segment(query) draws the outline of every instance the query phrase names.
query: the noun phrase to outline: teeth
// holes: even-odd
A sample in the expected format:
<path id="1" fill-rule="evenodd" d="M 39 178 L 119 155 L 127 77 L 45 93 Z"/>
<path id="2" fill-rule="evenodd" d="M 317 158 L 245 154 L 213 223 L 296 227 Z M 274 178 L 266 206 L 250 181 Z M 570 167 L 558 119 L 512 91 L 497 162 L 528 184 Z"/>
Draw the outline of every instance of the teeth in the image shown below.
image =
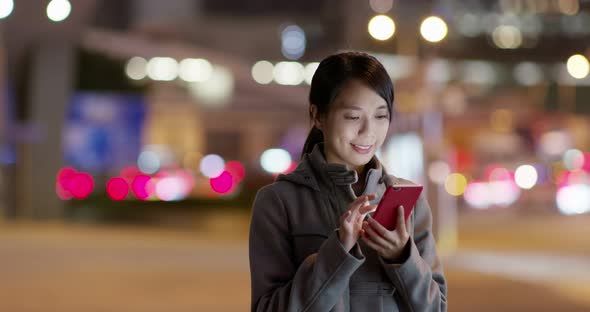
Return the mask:
<path id="1" fill-rule="evenodd" d="M 361 149 L 368 149 L 372 146 L 370 145 L 365 145 L 367 146 L 363 145 L 357 145 L 355 144 L 353 145 Z"/>

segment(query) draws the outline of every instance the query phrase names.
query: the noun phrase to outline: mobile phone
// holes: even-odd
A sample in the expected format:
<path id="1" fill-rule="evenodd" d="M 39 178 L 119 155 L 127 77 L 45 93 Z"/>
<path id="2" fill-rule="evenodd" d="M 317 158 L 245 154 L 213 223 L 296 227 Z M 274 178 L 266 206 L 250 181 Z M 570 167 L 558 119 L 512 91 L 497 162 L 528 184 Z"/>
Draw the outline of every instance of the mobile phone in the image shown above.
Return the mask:
<path id="1" fill-rule="evenodd" d="M 424 187 L 420 185 L 395 185 L 393 186 L 388 186 L 384 194 L 381 199 L 375 212 L 372 216 L 373 218 L 390 231 L 395 230 L 397 224 L 398 210 L 399 205 L 404 207 L 404 220 L 407 221 Z"/>

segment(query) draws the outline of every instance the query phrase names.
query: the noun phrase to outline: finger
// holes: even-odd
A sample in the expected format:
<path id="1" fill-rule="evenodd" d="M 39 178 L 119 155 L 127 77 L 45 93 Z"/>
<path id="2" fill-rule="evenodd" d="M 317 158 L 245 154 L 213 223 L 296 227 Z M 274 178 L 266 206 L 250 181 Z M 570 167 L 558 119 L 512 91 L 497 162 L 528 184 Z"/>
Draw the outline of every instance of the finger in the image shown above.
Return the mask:
<path id="1" fill-rule="evenodd" d="M 361 207 L 363 206 L 370 201 L 376 198 L 376 194 L 365 194 L 363 195 L 358 197 L 353 201 L 352 206 L 356 206 Z"/>
<path id="2" fill-rule="evenodd" d="M 379 253 L 383 253 L 383 248 L 378 245 L 373 241 L 366 235 L 365 235 L 361 237 L 364 242 L 371 248 Z"/>
<path id="3" fill-rule="evenodd" d="M 371 217 L 367 219 L 372 229 L 376 232 L 383 237 L 386 237 L 391 238 L 391 232 L 377 221 L 373 218 Z"/>
<path id="4" fill-rule="evenodd" d="M 398 210 L 397 223 L 396 228 L 399 232 L 400 234 L 403 233 L 407 233 L 405 221 L 404 207 L 399 205 Z"/>
<path id="5" fill-rule="evenodd" d="M 393 243 L 388 242 L 385 238 L 378 234 L 371 226 L 367 224 L 367 225 L 362 228 L 366 231 L 366 236 L 377 245 L 384 249 L 388 249 Z"/>
<path id="6" fill-rule="evenodd" d="M 368 213 L 375 211 L 377 207 L 377 205 L 368 205 L 363 207 L 362 206 L 359 210 L 359 213 L 363 214 L 361 215 L 366 215 Z"/>
<path id="7" fill-rule="evenodd" d="M 406 221 L 405 223 L 406 225 L 406 229 L 408 236 L 411 230 L 412 230 L 411 223 L 411 216 L 409 216 Z"/>

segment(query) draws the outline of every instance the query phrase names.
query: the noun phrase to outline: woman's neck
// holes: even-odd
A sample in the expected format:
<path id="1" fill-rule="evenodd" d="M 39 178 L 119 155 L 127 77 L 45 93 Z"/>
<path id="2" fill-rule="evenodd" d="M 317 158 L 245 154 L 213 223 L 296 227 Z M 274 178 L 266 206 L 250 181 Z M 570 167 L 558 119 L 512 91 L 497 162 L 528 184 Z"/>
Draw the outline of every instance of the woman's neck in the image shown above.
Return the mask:
<path id="1" fill-rule="evenodd" d="M 357 196 L 361 194 L 364 190 L 366 174 L 366 165 L 364 166 L 360 166 L 355 169 L 358 177 L 357 182 L 351 185 L 354 192 Z"/>

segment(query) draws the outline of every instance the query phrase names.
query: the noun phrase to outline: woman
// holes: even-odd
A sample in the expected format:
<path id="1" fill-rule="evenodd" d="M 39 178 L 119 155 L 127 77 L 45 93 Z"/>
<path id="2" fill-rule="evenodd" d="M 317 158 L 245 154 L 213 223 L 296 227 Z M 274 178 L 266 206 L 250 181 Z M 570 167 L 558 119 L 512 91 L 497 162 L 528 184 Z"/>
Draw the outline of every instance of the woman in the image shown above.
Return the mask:
<path id="1" fill-rule="evenodd" d="M 392 116 L 394 95 L 392 82 L 384 68 L 374 57 L 361 53 L 348 52 L 330 56 L 321 62 L 312 80 L 310 95 L 310 115 L 313 125 L 304 147 L 302 159 L 295 171 L 286 175 L 280 175 L 275 182 L 260 189 L 253 204 L 249 246 L 252 294 L 251 311 L 446 311 L 446 284 L 441 264 L 437 255 L 431 227 L 432 221 L 430 207 L 422 195 L 406 223 L 403 218 L 403 207 L 399 207 L 396 230 L 390 232 L 367 215 L 375 209 L 387 186 L 399 183 L 411 183 L 386 174 L 375 154 L 384 142 Z"/>

